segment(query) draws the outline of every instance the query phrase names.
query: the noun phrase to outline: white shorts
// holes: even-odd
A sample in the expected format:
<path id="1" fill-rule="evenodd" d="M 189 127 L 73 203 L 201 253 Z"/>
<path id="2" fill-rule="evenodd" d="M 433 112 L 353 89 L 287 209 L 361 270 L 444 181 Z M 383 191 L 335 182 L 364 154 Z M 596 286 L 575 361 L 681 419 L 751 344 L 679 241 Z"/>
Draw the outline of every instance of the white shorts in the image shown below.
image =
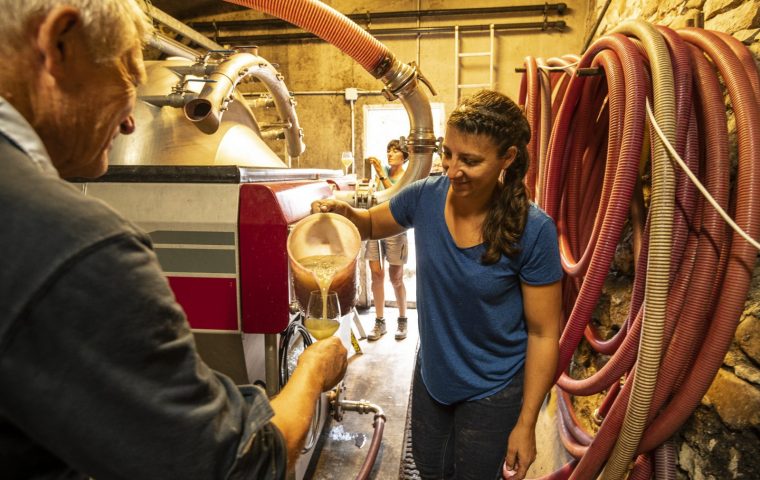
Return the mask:
<path id="1" fill-rule="evenodd" d="M 382 255 L 390 265 L 403 265 L 407 264 L 408 250 L 407 234 L 405 232 L 395 236 L 380 240 L 370 240 L 366 242 L 364 257 L 365 260 L 374 261 L 380 261 L 382 249 Z"/>

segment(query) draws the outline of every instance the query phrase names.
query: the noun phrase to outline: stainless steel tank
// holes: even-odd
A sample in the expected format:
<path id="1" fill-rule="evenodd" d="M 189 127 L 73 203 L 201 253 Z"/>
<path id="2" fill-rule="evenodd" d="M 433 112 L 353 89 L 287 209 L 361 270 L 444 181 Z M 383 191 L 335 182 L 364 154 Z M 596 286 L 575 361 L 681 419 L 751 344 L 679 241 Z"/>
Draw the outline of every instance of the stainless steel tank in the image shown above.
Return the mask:
<path id="1" fill-rule="evenodd" d="M 228 165 L 269 168 L 287 168 L 286 164 L 262 140 L 256 118 L 239 91 L 233 90 L 233 97 L 222 117 L 218 130 L 212 134 L 204 133 L 186 117 L 180 104 L 175 107 L 170 105 L 157 106 L 155 99 L 168 99 L 173 92 L 175 98 L 198 95 L 204 85 L 200 77 L 185 75 L 177 72 L 192 66 L 192 61 L 177 58 L 167 60 L 146 62 L 147 82 L 138 89 L 138 98 L 134 112 L 136 131 L 131 135 L 119 135 L 114 142 L 109 161 L 110 165 L 146 165 L 195 166 Z"/>

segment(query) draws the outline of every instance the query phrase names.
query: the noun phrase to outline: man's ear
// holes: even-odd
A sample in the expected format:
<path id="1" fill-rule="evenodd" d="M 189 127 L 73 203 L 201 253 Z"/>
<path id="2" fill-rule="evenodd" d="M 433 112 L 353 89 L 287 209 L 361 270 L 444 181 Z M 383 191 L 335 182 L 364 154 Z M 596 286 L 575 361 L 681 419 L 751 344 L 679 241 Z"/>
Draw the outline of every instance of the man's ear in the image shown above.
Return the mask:
<path id="1" fill-rule="evenodd" d="M 64 76 L 68 62 L 72 62 L 73 56 L 84 52 L 75 52 L 78 32 L 81 28 L 81 15 L 77 9 L 69 6 L 56 6 L 45 16 L 36 33 L 35 42 L 42 59 L 45 68 L 53 77 L 60 78 Z"/>

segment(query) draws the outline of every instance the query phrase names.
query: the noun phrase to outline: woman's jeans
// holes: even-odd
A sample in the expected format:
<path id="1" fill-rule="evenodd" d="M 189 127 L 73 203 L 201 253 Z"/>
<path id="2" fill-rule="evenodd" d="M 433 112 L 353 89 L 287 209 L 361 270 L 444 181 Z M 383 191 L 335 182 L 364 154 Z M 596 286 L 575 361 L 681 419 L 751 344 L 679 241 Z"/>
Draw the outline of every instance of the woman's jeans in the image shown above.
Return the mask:
<path id="1" fill-rule="evenodd" d="M 415 462 L 422 479 L 437 479 L 478 480 L 501 479 L 501 469 L 506 454 L 508 437 L 516 423 L 519 415 L 522 401 L 524 369 L 520 370 L 504 389 L 486 398 L 449 405 L 440 404 L 430 396 L 422 380 L 419 360 L 415 369 L 412 391 L 412 449 Z"/>

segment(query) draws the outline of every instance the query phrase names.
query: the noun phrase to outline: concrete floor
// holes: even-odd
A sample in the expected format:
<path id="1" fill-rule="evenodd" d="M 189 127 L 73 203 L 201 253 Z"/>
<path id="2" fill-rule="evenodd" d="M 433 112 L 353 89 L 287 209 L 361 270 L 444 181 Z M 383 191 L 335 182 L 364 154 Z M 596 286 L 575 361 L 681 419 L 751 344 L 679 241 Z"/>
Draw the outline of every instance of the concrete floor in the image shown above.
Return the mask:
<path id="1" fill-rule="evenodd" d="M 351 400 L 367 400 L 383 408 L 387 420 L 382 443 L 377 460 L 369 478 L 375 480 L 398 479 L 402 459 L 404 434 L 411 381 L 418 338 L 416 309 L 408 309 L 409 325 L 409 335 L 404 341 L 396 341 L 393 336 L 396 326 L 397 309 L 386 307 L 385 315 L 388 320 L 388 333 L 375 343 L 360 339 L 361 354 L 350 353 L 348 370 L 344 381 L 346 388 L 345 398 Z M 342 422 L 330 421 L 323 431 L 317 448 L 321 450 L 317 461 L 312 463 L 312 468 L 306 475 L 306 479 L 342 480 L 355 478 L 367 454 L 373 432 L 373 414 L 362 414 L 347 411 Z M 528 478 L 533 478 L 553 472 L 571 459 L 561 446 L 556 427 L 556 402 L 552 394 L 542 410 L 537 428 L 537 442 L 538 456 L 529 472 Z M 358 316 L 364 328 L 368 333 L 374 324 L 374 309 Z"/>

